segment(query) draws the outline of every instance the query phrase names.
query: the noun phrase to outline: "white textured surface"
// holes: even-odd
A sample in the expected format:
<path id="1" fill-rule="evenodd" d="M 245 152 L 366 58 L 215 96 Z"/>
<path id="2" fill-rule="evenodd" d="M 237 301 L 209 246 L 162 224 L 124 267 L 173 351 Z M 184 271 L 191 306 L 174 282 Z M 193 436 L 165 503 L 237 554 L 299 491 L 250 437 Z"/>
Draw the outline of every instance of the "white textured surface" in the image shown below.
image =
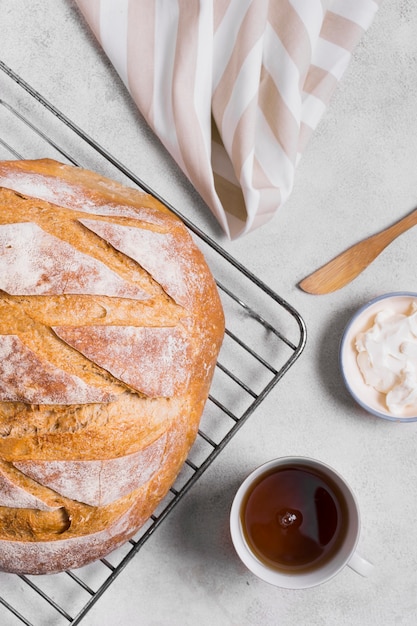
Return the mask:
<path id="1" fill-rule="evenodd" d="M 89 626 L 169 626 L 289 626 L 297 623 L 306 626 L 414 626 L 417 622 L 417 547 L 415 525 L 417 514 L 417 424 L 395 424 L 365 416 L 343 388 L 337 364 L 339 338 L 353 310 L 381 292 L 416 289 L 416 229 L 399 238 L 355 282 L 332 295 L 315 297 L 301 292 L 295 284 L 305 275 L 354 242 L 395 221 L 417 205 L 417 36 L 417 4 L 411 0 L 386 0 L 361 44 L 300 164 L 292 196 L 271 224 L 236 242 L 227 242 L 204 206 L 136 113 L 117 75 L 92 38 L 71 0 L 0 0 L 0 57 L 91 135 L 110 149 L 154 188 L 196 222 L 302 314 L 308 329 L 308 344 L 302 356 L 202 478 L 89 613 L 84 623 Z M 245 475 L 257 465 L 276 456 L 297 454 L 316 457 L 337 468 L 349 481 L 358 498 L 362 514 L 361 552 L 376 564 L 372 577 L 364 580 L 347 568 L 329 584 L 299 593 L 276 589 L 255 579 L 237 560 L 228 533 L 228 512 L 235 491 Z"/>

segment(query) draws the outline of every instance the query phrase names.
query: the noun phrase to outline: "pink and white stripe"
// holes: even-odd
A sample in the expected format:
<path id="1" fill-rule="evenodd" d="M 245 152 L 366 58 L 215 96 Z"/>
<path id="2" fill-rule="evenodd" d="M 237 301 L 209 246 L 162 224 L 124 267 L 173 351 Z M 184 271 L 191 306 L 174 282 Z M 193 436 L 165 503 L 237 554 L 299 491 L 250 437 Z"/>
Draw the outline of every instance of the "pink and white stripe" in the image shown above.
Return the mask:
<path id="1" fill-rule="evenodd" d="M 372 22 L 380 0 L 77 0 L 78 5 L 146 120 L 207 203 L 230 238 L 236 238 L 269 221 L 291 193 L 296 167 L 307 142 L 325 112 L 330 98 L 349 63 L 353 49 Z"/>

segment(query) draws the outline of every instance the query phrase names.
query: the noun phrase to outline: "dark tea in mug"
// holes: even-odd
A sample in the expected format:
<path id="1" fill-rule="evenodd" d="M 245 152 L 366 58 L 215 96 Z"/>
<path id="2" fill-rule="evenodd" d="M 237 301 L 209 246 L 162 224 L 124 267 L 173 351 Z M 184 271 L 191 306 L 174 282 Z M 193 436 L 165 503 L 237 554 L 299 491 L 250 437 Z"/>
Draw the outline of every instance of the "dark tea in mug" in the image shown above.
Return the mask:
<path id="1" fill-rule="evenodd" d="M 309 572 L 319 568 L 333 558 L 342 545 L 347 533 L 349 521 L 348 505 L 341 490 L 329 475 L 317 468 L 304 465 L 291 464 L 281 466 L 268 470 L 257 478 L 251 486 L 243 499 L 240 514 L 243 533 L 251 550 L 263 564 L 288 574 Z"/>

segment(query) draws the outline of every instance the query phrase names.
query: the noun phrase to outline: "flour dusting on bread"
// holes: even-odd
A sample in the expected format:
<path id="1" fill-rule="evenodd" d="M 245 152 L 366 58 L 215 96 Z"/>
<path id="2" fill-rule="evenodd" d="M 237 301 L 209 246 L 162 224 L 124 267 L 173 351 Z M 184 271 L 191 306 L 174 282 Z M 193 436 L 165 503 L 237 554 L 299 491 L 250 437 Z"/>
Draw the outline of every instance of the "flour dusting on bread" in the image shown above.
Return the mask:
<path id="1" fill-rule="evenodd" d="M 46 159 L 37 161 L 0 161 L 0 570 L 33 574 L 50 573 L 81 566 L 105 555 L 134 535 L 169 491 L 196 437 L 224 333 L 224 315 L 215 282 L 204 259 L 183 223 L 155 198 L 90 171 Z"/>

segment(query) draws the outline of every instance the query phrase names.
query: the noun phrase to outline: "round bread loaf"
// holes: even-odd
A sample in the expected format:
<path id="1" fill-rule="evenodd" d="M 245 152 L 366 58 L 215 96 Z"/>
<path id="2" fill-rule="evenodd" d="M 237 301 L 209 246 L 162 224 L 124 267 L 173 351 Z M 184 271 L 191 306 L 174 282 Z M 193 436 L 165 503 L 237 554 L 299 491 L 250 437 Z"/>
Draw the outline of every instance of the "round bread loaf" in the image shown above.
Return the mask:
<path id="1" fill-rule="evenodd" d="M 171 487 L 195 439 L 224 332 L 224 316 L 215 283 L 203 257 L 182 222 L 154 198 L 83 169 L 48 160 L 0 162 L 0 571 L 41 574 L 79 567 L 108 554 L 136 533 Z"/>

